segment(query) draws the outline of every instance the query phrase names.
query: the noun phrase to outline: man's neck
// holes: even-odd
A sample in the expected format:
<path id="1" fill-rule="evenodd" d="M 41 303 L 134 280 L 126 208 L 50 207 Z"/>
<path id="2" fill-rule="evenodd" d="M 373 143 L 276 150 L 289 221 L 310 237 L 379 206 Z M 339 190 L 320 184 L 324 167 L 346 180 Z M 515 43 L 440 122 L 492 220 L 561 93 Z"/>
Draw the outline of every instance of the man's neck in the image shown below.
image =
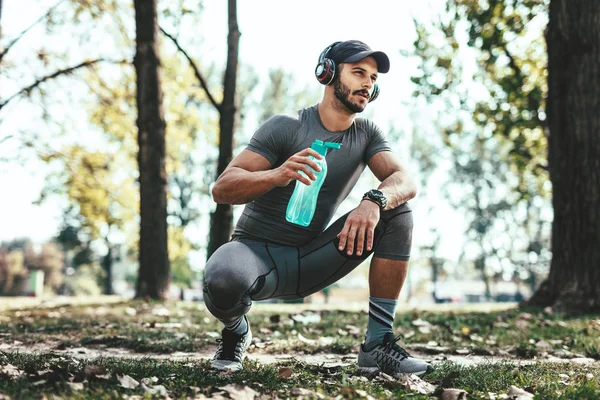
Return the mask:
<path id="1" fill-rule="evenodd" d="M 349 112 L 341 105 L 338 107 L 332 103 L 335 101 L 328 101 L 324 100 L 318 104 L 318 108 L 319 116 L 324 127 L 331 132 L 339 132 L 348 129 L 352 124 L 354 122 L 355 114 Z"/>

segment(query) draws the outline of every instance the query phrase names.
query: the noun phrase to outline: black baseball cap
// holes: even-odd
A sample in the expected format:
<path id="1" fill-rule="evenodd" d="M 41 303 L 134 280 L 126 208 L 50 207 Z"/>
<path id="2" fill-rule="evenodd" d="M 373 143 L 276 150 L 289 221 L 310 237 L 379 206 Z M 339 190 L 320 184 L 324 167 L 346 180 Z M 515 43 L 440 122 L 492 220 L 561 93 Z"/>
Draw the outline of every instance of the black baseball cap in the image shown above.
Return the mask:
<path id="1" fill-rule="evenodd" d="M 388 73 L 390 66 L 390 62 L 388 57 L 383 51 L 374 51 L 366 44 L 357 40 L 349 40 L 347 41 L 339 42 L 332 47 L 327 54 L 327 57 L 334 61 L 336 64 L 345 63 L 351 63 L 359 61 L 369 56 L 374 57 L 377 63 L 379 73 Z"/>

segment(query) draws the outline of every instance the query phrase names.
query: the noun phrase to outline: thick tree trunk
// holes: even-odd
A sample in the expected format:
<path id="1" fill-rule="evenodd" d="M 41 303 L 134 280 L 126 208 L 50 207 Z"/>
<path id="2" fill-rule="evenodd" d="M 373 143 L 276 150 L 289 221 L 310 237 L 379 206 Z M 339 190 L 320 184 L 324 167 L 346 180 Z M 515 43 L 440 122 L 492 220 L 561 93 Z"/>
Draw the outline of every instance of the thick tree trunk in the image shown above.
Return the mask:
<path id="1" fill-rule="evenodd" d="M 238 60 L 238 53 L 240 34 L 237 22 L 237 13 L 236 0 L 228 0 L 228 24 L 229 28 L 228 39 L 228 49 L 227 64 L 224 79 L 224 95 L 220 110 L 220 129 L 219 156 L 217 170 L 217 176 L 221 175 L 233 157 L 233 137 L 237 110 L 235 101 Z M 218 204 L 215 211 L 211 216 L 210 236 L 207 252 L 207 259 L 211 256 L 217 248 L 230 240 L 233 226 L 233 213 L 232 206 L 228 204 Z"/>
<path id="2" fill-rule="evenodd" d="M 600 3 L 596 0 L 550 0 L 550 16 L 547 34 L 548 56 L 548 79 L 549 163 L 553 192 L 554 219 L 552 233 L 552 251 L 553 255 L 549 276 L 527 304 L 537 306 L 551 306 L 560 310 L 574 312 L 587 312 L 600 311 L 600 79 Z"/>
<path id="3" fill-rule="evenodd" d="M 137 76 L 138 138 L 139 151 L 138 155 L 140 194 L 140 217 L 139 274 L 137 284 L 136 297 L 147 297 L 155 299 L 165 299 L 168 290 L 169 270 L 167 243 L 167 210 L 166 206 L 167 176 L 165 165 L 165 124 L 162 106 L 162 97 L 160 71 L 160 63 L 157 42 L 157 19 L 156 0 L 134 0 L 136 19 L 136 53 L 134 61 Z"/>

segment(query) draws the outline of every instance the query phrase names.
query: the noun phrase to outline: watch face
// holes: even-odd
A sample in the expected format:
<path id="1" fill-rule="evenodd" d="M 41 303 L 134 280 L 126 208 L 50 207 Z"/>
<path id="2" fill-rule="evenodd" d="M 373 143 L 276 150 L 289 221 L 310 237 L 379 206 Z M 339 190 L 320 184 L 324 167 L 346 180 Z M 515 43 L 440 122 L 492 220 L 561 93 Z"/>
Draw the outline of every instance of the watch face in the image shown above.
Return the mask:
<path id="1" fill-rule="evenodd" d="M 377 190 L 373 189 L 375 190 L 371 190 L 370 193 L 373 196 L 378 198 L 382 198 L 383 197 L 383 193 L 381 191 Z"/>

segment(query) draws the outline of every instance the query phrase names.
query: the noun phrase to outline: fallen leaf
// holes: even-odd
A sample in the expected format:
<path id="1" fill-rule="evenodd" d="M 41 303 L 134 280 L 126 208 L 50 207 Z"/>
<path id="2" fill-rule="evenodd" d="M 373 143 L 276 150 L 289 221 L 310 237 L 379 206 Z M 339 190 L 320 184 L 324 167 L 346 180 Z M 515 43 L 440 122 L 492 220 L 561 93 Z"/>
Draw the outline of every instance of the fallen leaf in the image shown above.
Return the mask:
<path id="1" fill-rule="evenodd" d="M 83 383 L 77 382 L 66 382 L 69 387 L 73 390 L 75 391 L 79 391 L 84 389 L 84 387 Z"/>
<path id="2" fill-rule="evenodd" d="M 381 372 L 379 372 L 379 373 L 375 378 L 375 380 L 385 382 L 395 382 L 396 380 L 391 376 L 385 373 Z"/>
<path id="3" fill-rule="evenodd" d="M 436 391 L 436 386 L 425 381 L 420 378 L 416 375 L 412 374 L 402 374 L 398 380 L 400 384 L 409 390 L 421 394 L 430 394 Z"/>
<path id="4" fill-rule="evenodd" d="M 162 306 L 158 306 L 152 309 L 152 313 L 153 315 L 162 316 L 169 316 L 170 314 L 170 312 L 166 307 Z"/>
<path id="5" fill-rule="evenodd" d="M 428 322 L 420 318 L 419 318 L 412 321 L 412 325 L 417 326 L 424 326 L 431 327 L 432 325 Z"/>
<path id="6" fill-rule="evenodd" d="M 289 368 L 285 367 L 281 368 L 280 368 L 278 372 L 278 377 L 281 378 L 285 378 L 285 379 L 289 378 L 293 375 L 293 371 Z"/>
<path id="7" fill-rule="evenodd" d="M 328 346 L 334 343 L 337 340 L 333 337 L 325 337 L 321 336 L 318 341 L 319 345 L 326 346 Z"/>
<path id="8" fill-rule="evenodd" d="M 166 388 L 162 385 L 148 386 L 142 382 L 141 387 L 145 393 L 148 393 L 152 395 L 158 395 L 163 397 L 163 398 L 168 396 L 168 392 Z"/>
<path id="9" fill-rule="evenodd" d="M 291 319 L 297 322 L 304 324 L 317 323 L 321 321 L 321 317 L 320 314 L 314 313 L 306 313 L 304 314 L 298 314 L 291 316 Z"/>
<path id="10" fill-rule="evenodd" d="M 318 341 L 311 339 L 309 339 L 303 336 L 302 334 L 298 333 L 298 339 L 302 342 L 308 344 L 314 344 Z"/>
<path id="11" fill-rule="evenodd" d="M 416 329 L 418 329 L 420 333 L 424 334 L 428 334 L 431 333 L 431 328 L 428 326 L 420 326 Z"/>
<path id="12" fill-rule="evenodd" d="M 133 378 L 128 375 L 125 375 L 121 376 L 117 375 L 117 379 L 119 380 L 120 384 L 120 386 L 128 389 L 132 389 L 136 388 L 139 384 L 140 383 Z"/>
<path id="13" fill-rule="evenodd" d="M 223 387 L 218 388 L 228 393 L 232 400 L 252 400 L 260 394 L 248 386 L 246 386 L 235 384 L 230 384 Z"/>
<path id="14" fill-rule="evenodd" d="M 158 382 L 160 380 L 156 377 L 153 377 L 149 378 L 142 378 L 140 382 L 146 385 L 150 385 Z"/>
<path id="15" fill-rule="evenodd" d="M 0 366 L 0 376 L 4 376 L 8 378 L 9 379 L 15 379 L 19 377 L 23 374 L 23 371 L 19 370 L 18 368 L 11 364 L 5 364 L 7 365 Z"/>
<path id="16" fill-rule="evenodd" d="M 534 395 L 522 389 L 515 386 L 511 385 L 508 394 L 512 400 L 532 400 L 534 397 Z"/>
<path id="17" fill-rule="evenodd" d="M 467 392 L 463 390 L 459 389 L 443 389 L 441 393 L 440 394 L 440 400 L 456 400 L 467 399 Z"/>
<path id="18" fill-rule="evenodd" d="M 535 345 L 537 349 L 543 351 L 547 351 L 551 350 L 552 346 L 547 342 L 543 340 L 539 340 Z"/>

